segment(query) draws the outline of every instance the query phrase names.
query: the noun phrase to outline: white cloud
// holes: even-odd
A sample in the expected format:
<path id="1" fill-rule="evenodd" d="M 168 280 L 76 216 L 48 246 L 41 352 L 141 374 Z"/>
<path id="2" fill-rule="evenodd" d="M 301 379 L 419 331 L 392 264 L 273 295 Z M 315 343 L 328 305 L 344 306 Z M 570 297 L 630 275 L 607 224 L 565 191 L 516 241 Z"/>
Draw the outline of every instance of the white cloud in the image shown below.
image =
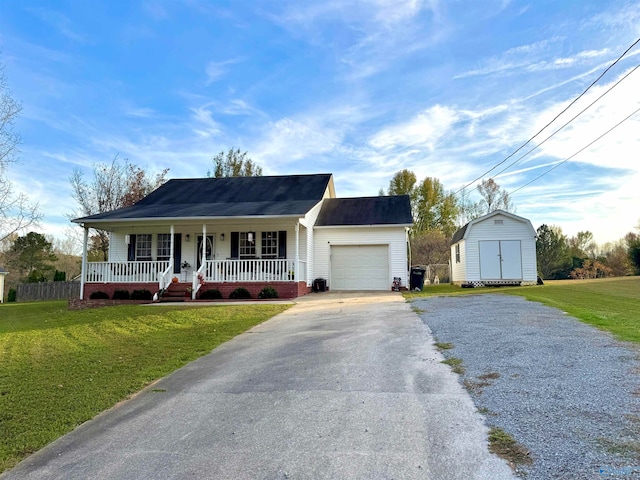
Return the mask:
<path id="1" fill-rule="evenodd" d="M 317 123 L 313 118 L 294 119 L 285 117 L 274 122 L 270 122 L 266 125 L 261 137 L 251 148 L 253 158 L 267 169 L 277 171 L 288 164 L 292 164 L 302 159 L 307 159 L 328 153 L 334 150 L 342 141 L 342 136 L 340 132 Z"/>
<path id="2" fill-rule="evenodd" d="M 238 59 L 231 59 L 226 61 L 214 62 L 210 62 L 206 65 L 205 69 L 207 76 L 206 85 L 210 85 L 212 83 L 216 81 L 226 74 L 229 66 L 241 61 Z"/>
<path id="3" fill-rule="evenodd" d="M 404 146 L 421 146 L 433 150 L 440 139 L 449 132 L 454 123 L 458 120 L 459 116 L 456 111 L 448 107 L 439 105 L 435 105 L 416 115 L 408 121 L 387 127 L 377 133 L 369 140 L 369 144 L 378 149 L 389 149 Z"/>

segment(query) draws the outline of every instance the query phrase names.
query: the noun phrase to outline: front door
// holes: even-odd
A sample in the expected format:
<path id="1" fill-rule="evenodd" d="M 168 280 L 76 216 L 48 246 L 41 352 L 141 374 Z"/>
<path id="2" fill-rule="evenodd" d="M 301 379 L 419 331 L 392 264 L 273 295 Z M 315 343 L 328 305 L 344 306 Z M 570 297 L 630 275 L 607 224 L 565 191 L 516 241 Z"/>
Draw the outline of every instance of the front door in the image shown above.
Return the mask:
<path id="1" fill-rule="evenodd" d="M 206 240 L 206 260 L 213 260 L 214 256 L 214 235 L 207 235 Z M 197 265 L 197 269 L 199 269 L 202 263 L 202 250 L 203 236 L 199 235 L 197 238 L 197 249 L 196 253 Z"/>

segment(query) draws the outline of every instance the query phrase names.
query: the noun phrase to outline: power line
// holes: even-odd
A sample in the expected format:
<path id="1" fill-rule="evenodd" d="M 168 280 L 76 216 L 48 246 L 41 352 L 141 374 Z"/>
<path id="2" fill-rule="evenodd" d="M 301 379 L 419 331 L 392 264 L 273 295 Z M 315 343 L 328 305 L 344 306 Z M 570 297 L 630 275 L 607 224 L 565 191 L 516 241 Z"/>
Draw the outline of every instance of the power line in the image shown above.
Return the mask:
<path id="1" fill-rule="evenodd" d="M 615 88 L 619 84 L 629 76 L 636 70 L 640 68 L 640 64 L 637 65 L 619 80 L 596 99 L 586 107 L 546 138 L 517 159 L 495 174 L 496 177 L 517 163 L 541 146 L 571 123 L 582 114 Z"/>
<path id="2" fill-rule="evenodd" d="M 611 64 L 581 93 L 568 105 L 549 122 L 541 129 L 513 152 L 500 162 L 498 163 L 478 177 L 461 188 L 453 194 L 456 195 L 504 163 L 527 145 L 554 122 L 583 96 L 614 66 L 634 47 L 640 42 L 640 38 L 639 38 L 630 46 Z"/>
<path id="3" fill-rule="evenodd" d="M 544 176 L 576 156 L 583 151 L 601 139 L 640 111 L 640 107 L 615 125 L 592 141 L 588 144 L 583 147 L 575 153 L 560 162 L 553 167 L 521 186 L 514 190 L 509 193 L 510 196 Z"/>

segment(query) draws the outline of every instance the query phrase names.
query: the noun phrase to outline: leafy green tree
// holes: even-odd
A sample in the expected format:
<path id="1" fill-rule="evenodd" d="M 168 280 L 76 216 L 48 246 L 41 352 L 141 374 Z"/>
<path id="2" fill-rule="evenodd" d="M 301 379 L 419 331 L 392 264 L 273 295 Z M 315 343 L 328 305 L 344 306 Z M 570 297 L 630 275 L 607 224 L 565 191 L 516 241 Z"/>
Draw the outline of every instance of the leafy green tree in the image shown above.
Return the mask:
<path id="1" fill-rule="evenodd" d="M 551 279 L 566 278 L 573 267 L 570 255 L 568 249 L 567 240 L 559 227 L 543 224 L 537 230 L 536 250 L 537 258 L 537 264 L 539 275 L 544 279 Z"/>
<path id="2" fill-rule="evenodd" d="M 411 235 L 416 236 L 423 232 L 436 230 L 442 232 L 446 237 L 450 237 L 456 229 L 456 221 L 459 209 L 457 200 L 453 194 L 445 192 L 444 187 L 438 179 L 433 177 L 428 177 L 418 184 L 416 174 L 405 169 L 395 173 L 391 180 L 388 191 L 388 195 L 402 195 L 406 194 L 410 195 L 414 224 Z"/>
<path id="3" fill-rule="evenodd" d="M 415 196 L 415 189 L 417 181 L 417 178 L 414 172 L 405 169 L 395 173 L 390 182 L 388 191 L 388 195 L 406 195 Z"/>
<path id="4" fill-rule="evenodd" d="M 459 211 L 457 200 L 452 193 L 445 193 L 444 188 L 440 181 L 436 178 L 432 177 L 427 177 L 420 183 L 416 189 L 416 208 L 415 213 L 416 223 L 414 227 L 416 232 L 432 231 L 433 230 L 441 231 L 446 237 L 451 237 L 456 229 L 456 221 Z"/>
<path id="5" fill-rule="evenodd" d="M 640 235 L 633 232 L 629 232 L 625 237 L 625 241 L 627 245 L 628 256 L 636 274 L 640 274 Z"/>
<path id="6" fill-rule="evenodd" d="M 212 160 L 214 164 L 213 178 L 247 176 L 262 176 L 262 168 L 250 159 L 247 152 L 241 152 L 239 148 L 237 149 L 230 148 L 226 154 L 223 150 L 215 156 Z M 207 176 L 212 177 L 211 171 L 207 171 Z"/>
<path id="7" fill-rule="evenodd" d="M 29 233 L 16 239 L 10 249 L 8 257 L 11 268 L 15 268 L 20 275 L 20 279 L 32 282 L 38 282 L 47 280 L 52 278 L 55 268 L 53 264 L 57 259 L 56 255 L 53 252 L 53 246 L 44 235 L 34 232 Z"/>

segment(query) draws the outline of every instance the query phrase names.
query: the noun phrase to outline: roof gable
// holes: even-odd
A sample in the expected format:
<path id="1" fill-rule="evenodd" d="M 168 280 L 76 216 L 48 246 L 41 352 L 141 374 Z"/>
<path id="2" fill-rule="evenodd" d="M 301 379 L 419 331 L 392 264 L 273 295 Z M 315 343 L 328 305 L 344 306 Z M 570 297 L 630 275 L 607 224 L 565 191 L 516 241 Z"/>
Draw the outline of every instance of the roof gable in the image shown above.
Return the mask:
<path id="1" fill-rule="evenodd" d="M 350 198 L 339 198 L 325 199 L 316 222 L 316 226 L 351 226 L 374 225 L 404 225 L 408 226 L 413 223 L 409 195 L 400 195 L 398 196 L 385 196 Z"/>
<path id="2" fill-rule="evenodd" d="M 497 215 L 502 215 L 512 219 L 526 224 L 535 238 L 536 234 L 530 221 L 527 219 L 506 211 L 498 209 L 483 216 L 475 219 L 469 222 L 455 232 L 449 245 L 453 245 L 466 238 L 473 225 L 483 222 Z"/>

